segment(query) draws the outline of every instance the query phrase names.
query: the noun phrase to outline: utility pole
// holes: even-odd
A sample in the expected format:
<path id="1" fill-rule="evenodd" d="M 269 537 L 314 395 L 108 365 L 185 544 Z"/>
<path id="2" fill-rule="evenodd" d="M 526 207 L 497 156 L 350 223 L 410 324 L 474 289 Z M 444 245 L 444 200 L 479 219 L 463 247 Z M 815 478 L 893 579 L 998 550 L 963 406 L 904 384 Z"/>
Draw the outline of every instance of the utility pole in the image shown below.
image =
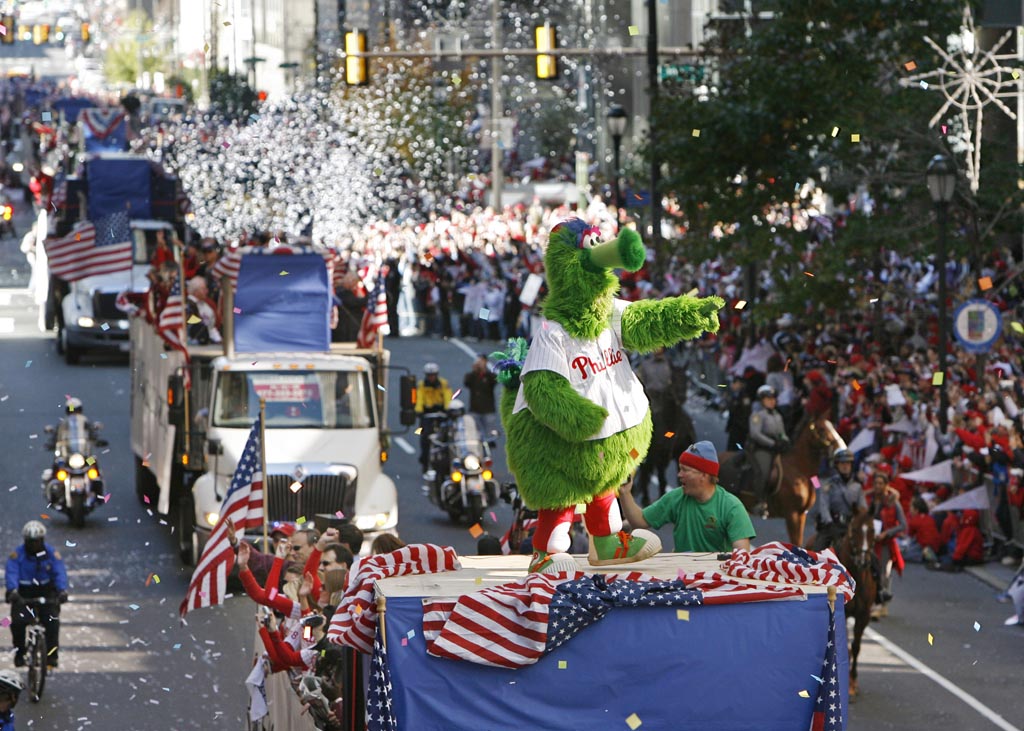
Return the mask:
<path id="1" fill-rule="evenodd" d="M 651 243 L 659 259 L 662 255 L 660 242 L 661 238 L 661 201 L 658 191 L 660 179 L 660 163 L 656 148 L 656 133 L 655 114 L 659 93 L 658 64 L 658 39 L 657 6 L 656 0 L 646 0 L 648 13 L 647 57 L 650 87 L 649 92 L 650 108 L 648 130 L 648 140 L 651 153 L 650 187 L 651 205 Z"/>
<path id="2" fill-rule="evenodd" d="M 501 72 L 504 58 L 496 54 L 491 59 L 491 129 L 490 133 L 491 151 L 491 207 L 499 214 L 502 209 L 503 167 L 503 151 L 500 146 L 501 132 L 501 124 L 503 117 L 503 103 L 501 93 Z M 492 48 L 496 50 L 502 48 L 502 38 L 500 10 L 500 0 L 492 0 Z"/>

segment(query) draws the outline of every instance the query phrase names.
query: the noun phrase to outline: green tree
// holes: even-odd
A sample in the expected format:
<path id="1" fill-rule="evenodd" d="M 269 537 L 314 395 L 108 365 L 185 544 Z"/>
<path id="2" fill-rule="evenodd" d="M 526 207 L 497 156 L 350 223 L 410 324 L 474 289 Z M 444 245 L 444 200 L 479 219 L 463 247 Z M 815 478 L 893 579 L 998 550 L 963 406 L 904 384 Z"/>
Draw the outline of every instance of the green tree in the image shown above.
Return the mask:
<path id="1" fill-rule="evenodd" d="M 830 307 L 850 307 L 850 286 L 861 293 L 862 275 L 877 265 L 880 249 L 925 255 L 934 241 L 933 213 L 924 183 L 924 169 L 932 154 L 947 151 L 946 139 L 927 122 L 941 103 L 939 96 L 900 82 L 916 68 L 936 68 L 941 60 L 922 38 L 927 35 L 941 42 L 960 28 L 962 4 L 951 0 L 908 4 L 879 0 L 777 0 L 772 20 L 746 23 L 731 21 L 718 26 L 702 62 L 712 73 L 707 87 L 696 90 L 692 84 L 666 85 L 656 112 L 659 144 L 645 153 L 665 162 L 664 190 L 676 194 L 687 226 L 686 255 L 700 258 L 724 253 L 742 265 L 771 267 L 775 285 L 767 301 L 777 309 L 802 309 L 808 300 Z M 1016 165 L 1002 165 L 982 183 L 982 196 L 971 197 L 966 182 L 958 187 L 960 219 L 977 221 L 974 245 L 979 245 L 981 235 L 1007 225 L 1007 213 L 1020 213 Z M 859 210 L 851 212 L 842 231 L 813 243 L 800 221 L 814 211 L 811 192 L 817 187 L 843 208 L 859 191 L 874 200 L 870 216 Z M 758 308 L 761 319 L 772 315 L 772 306 Z M 999 148 L 985 144 L 990 158 Z"/>
<path id="2" fill-rule="evenodd" d="M 135 84 L 142 72 L 152 73 L 166 70 L 167 63 L 154 35 L 152 22 L 143 11 L 131 11 L 125 19 L 113 43 L 106 52 L 104 69 L 108 81 L 118 83 Z"/>

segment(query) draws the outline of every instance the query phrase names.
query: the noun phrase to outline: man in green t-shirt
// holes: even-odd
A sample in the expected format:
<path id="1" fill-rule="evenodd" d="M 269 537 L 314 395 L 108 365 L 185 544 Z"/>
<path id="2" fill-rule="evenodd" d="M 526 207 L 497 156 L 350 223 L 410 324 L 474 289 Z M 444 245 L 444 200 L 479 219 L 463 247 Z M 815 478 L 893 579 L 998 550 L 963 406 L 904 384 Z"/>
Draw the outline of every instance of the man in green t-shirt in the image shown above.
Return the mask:
<path id="1" fill-rule="evenodd" d="M 679 474 L 680 489 L 670 491 L 646 508 L 641 509 L 628 489 L 620 490 L 620 501 L 624 515 L 634 528 L 659 528 L 670 521 L 674 526 L 675 552 L 728 552 L 735 548 L 749 551 L 755 532 L 747 512 L 740 500 L 717 484 L 719 465 L 716 449 L 709 441 L 700 441 L 690 446 L 679 458 Z"/>

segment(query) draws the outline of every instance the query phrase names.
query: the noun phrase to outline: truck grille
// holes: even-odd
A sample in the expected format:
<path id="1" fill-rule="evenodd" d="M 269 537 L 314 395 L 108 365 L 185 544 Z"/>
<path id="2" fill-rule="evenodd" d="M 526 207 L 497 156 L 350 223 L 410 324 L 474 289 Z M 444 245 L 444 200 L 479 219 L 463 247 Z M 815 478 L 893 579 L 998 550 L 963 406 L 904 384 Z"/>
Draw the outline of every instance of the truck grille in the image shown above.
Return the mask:
<path id="1" fill-rule="evenodd" d="M 116 307 L 117 293 L 100 293 L 94 293 L 94 312 L 97 320 L 114 320 L 127 319 L 127 315 Z"/>
<path id="2" fill-rule="evenodd" d="M 294 521 L 301 516 L 312 522 L 314 515 L 326 515 L 334 517 L 339 510 L 347 517 L 354 517 L 354 509 L 357 481 L 345 475 L 307 475 L 301 481 L 303 487 L 296 493 L 291 492 L 290 485 L 296 480 L 290 475 L 272 474 L 267 481 L 267 495 L 268 521 Z"/>

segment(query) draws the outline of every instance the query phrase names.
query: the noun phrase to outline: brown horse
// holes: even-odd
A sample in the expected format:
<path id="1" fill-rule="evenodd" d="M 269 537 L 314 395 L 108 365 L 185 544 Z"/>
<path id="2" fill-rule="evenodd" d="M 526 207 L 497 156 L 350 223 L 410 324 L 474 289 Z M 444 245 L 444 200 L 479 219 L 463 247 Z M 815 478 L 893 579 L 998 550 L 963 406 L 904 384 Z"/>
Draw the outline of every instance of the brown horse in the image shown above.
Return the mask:
<path id="1" fill-rule="evenodd" d="M 857 693 L 857 659 L 859 654 L 863 632 L 870 622 L 870 612 L 876 596 L 877 588 L 871 566 L 874 547 L 874 526 L 870 513 L 866 511 L 858 511 L 856 507 L 847 530 L 840 541 L 837 550 L 837 556 L 855 582 L 855 593 L 852 600 L 845 607 L 846 618 L 853 617 L 855 622 L 850 651 L 850 669 L 849 694 L 852 699 Z"/>
<path id="2" fill-rule="evenodd" d="M 797 428 L 792 447 L 775 460 L 773 485 L 777 485 L 776 489 L 767 491 L 769 516 L 785 518 L 789 541 L 794 545 L 803 545 L 806 513 L 814 503 L 816 491 L 810 479 L 818 474 L 822 458 L 846 445 L 829 420 L 823 417 L 805 418 Z M 740 498 L 749 511 L 755 505 L 756 499 L 751 483 L 751 472 L 746 466 L 747 456 L 742 452 L 727 452 L 720 456 L 721 469 L 718 483 Z M 781 465 L 781 474 L 776 473 Z"/>

